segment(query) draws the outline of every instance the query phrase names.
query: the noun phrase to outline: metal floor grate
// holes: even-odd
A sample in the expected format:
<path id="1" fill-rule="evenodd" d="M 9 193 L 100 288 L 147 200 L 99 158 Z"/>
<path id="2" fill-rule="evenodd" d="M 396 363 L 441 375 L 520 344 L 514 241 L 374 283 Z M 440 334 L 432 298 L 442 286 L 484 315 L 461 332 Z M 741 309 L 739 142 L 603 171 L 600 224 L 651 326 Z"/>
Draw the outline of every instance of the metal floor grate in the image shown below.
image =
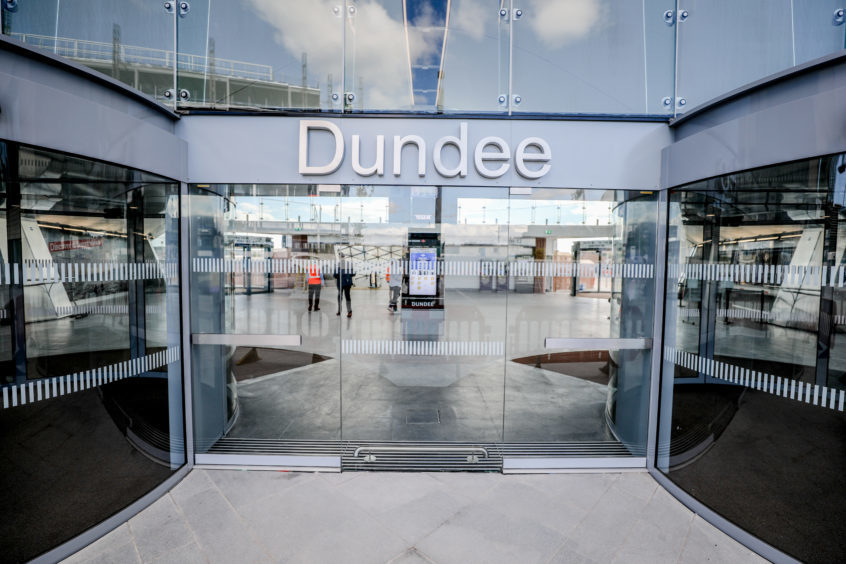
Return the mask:
<path id="1" fill-rule="evenodd" d="M 379 442 L 360 441 L 356 442 L 345 442 L 341 458 L 342 471 L 418 471 L 502 472 L 502 456 L 499 445 L 491 443 L 413 442 Z M 480 454 L 483 449 L 488 456 Z M 355 456 L 357 450 L 361 452 Z"/>
<path id="2" fill-rule="evenodd" d="M 307 441 L 264 439 L 222 438 L 207 452 L 211 454 L 240 454 L 341 456 L 341 471 L 417 471 L 501 472 L 503 468 L 503 458 L 619 458 L 626 458 L 640 455 L 632 452 L 619 442 L 563 443 L 480 443 L 458 442 L 340 441 Z M 482 448 L 487 455 L 482 455 Z"/>
<path id="3" fill-rule="evenodd" d="M 342 445 L 341 441 L 315 441 L 271 439 L 254 439 L 223 437 L 212 446 L 207 453 L 214 454 L 292 455 L 341 456 Z"/>

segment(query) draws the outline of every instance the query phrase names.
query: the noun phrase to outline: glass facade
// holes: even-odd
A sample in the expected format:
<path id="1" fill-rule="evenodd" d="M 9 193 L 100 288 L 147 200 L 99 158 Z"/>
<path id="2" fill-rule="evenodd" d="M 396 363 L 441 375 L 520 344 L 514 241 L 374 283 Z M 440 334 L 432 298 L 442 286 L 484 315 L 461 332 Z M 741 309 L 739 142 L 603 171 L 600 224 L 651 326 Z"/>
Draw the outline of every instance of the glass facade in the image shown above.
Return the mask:
<path id="1" fill-rule="evenodd" d="M 173 97 L 165 94 L 173 89 L 175 64 L 174 24 L 172 18 L 165 17 L 161 2 L 113 2 L 109 0 L 36 0 L 31 2 L 2 2 L 2 33 L 18 41 L 79 63 L 129 85 L 163 103 L 173 103 Z"/>
<path id="2" fill-rule="evenodd" d="M 190 200 L 192 223 L 192 319 L 197 453 L 252 452 L 254 438 L 264 440 L 264 452 L 295 448 L 285 441 L 434 441 L 466 443 L 536 442 L 581 443 L 592 455 L 644 456 L 651 342 L 657 207 L 656 194 L 605 190 L 522 189 L 496 187 L 323 185 L 192 185 Z"/>
<path id="3" fill-rule="evenodd" d="M 841 535 L 846 492 L 840 479 L 846 448 L 844 401 L 846 394 L 843 338 L 844 236 L 839 227 L 846 191 L 846 161 L 841 154 L 724 176 L 685 186 L 670 192 L 665 333 L 657 466 L 676 483 L 720 514 L 765 541 L 804 561 L 834 561 L 846 551 Z"/>
<path id="4" fill-rule="evenodd" d="M 678 57 L 676 61 L 678 97 L 685 98 L 687 107 L 693 107 L 746 84 L 822 56 L 842 50 L 846 46 L 843 25 L 839 24 L 835 13 L 844 6 L 836 0 L 745 0 L 741 2 L 730 0 L 687 0 L 679 5 L 690 14 L 680 25 L 678 35 Z M 714 41 L 714 29 L 719 29 L 720 41 Z"/>
<path id="5" fill-rule="evenodd" d="M 526 0 L 522 2 L 482 0 L 342 0 L 336 1 L 256 0 L 240 3 L 197 0 L 188 3 L 122 2 L 103 0 L 33 0 L 2 4 L 4 35 L 84 64 L 132 86 L 162 102 L 182 109 L 245 110 L 305 110 L 335 112 L 390 112 L 583 115 L 668 118 L 747 83 L 845 48 L 846 37 L 835 13 L 842 7 L 837 0 L 692 0 L 680 3 L 674 0 Z M 720 29 L 721 41 L 713 41 L 713 29 Z"/>
<path id="6" fill-rule="evenodd" d="M 0 546 L 6 561 L 24 561 L 89 529 L 151 490 L 186 462 L 180 355 L 178 248 L 178 184 L 138 171 L 7 142 L 0 142 L 0 173 L 2 205 L 0 228 L 0 291 L 4 303 L 0 315 L 2 382 L 1 427 L 3 478 L 0 482 L 0 499 L 8 516 L 0 526 Z"/>

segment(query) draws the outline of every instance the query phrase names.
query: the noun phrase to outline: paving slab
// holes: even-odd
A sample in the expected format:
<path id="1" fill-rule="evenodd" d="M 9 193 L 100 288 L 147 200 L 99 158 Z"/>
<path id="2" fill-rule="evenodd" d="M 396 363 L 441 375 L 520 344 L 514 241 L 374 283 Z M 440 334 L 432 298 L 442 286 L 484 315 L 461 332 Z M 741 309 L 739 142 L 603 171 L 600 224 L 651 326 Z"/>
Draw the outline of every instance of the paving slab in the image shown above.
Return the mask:
<path id="1" fill-rule="evenodd" d="M 97 562 L 190 563 L 239 562 L 272 562 L 392 564 L 442 564 L 474 562 L 567 563 L 703 563 L 707 562 L 758 563 L 766 561 L 688 510 L 644 472 L 572 473 L 517 475 L 458 473 L 286 473 L 268 470 L 231 470 L 195 469 L 166 495 L 118 528 L 65 561 L 77 564 Z"/>

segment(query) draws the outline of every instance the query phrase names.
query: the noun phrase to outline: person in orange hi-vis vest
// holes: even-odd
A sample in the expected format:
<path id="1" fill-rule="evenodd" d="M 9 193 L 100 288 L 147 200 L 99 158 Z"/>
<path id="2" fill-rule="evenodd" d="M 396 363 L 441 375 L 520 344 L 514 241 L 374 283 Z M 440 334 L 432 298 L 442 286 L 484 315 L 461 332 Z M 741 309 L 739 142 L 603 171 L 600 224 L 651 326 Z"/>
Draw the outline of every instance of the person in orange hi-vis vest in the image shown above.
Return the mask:
<path id="1" fill-rule="evenodd" d="M 308 311 L 320 311 L 319 306 L 320 294 L 323 282 L 323 275 L 318 264 L 310 264 L 307 271 L 308 280 Z"/>

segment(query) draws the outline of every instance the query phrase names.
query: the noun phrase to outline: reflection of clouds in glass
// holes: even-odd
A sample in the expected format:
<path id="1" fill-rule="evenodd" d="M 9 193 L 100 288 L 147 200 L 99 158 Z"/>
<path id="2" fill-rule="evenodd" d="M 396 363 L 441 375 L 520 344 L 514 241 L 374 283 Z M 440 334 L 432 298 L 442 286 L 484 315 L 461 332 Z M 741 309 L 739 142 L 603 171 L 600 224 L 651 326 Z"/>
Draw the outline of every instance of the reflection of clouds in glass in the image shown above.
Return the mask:
<path id="1" fill-rule="evenodd" d="M 360 3 L 347 29 L 346 48 L 351 51 L 354 58 L 354 70 L 347 65 L 346 73 L 354 72 L 351 78 L 359 89 L 363 90 L 364 100 L 360 101 L 366 107 L 386 108 L 411 105 L 412 101 L 409 61 L 406 49 L 406 39 L 402 21 L 391 18 L 383 6 L 371 1 Z"/>
<path id="2" fill-rule="evenodd" d="M 599 0 L 526 0 L 529 4 L 524 13 L 530 27 L 547 48 L 559 48 L 569 43 L 579 40 L 586 36 L 598 26 L 602 20 L 606 9 Z"/>
<path id="3" fill-rule="evenodd" d="M 306 2 L 281 2 L 277 0 L 250 0 L 256 11 L 277 30 L 275 40 L 284 47 L 293 55 L 297 57 L 304 52 L 308 53 L 309 61 L 322 69 L 341 68 L 340 40 L 341 36 L 340 19 L 332 13 L 337 2 L 325 0 L 313 0 Z"/>
<path id="4" fill-rule="evenodd" d="M 488 19 L 487 13 L 492 7 L 483 5 L 480 0 L 453 0 L 450 11 L 450 25 L 451 31 L 457 31 L 462 33 L 477 41 L 481 40 L 484 36 L 485 26 L 479 24 Z"/>
<path id="5" fill-rule="evenodd" d="M 401 11 L 394 18 L 377 0 L 365 0 L 356 3 L 355 15 L 349 16 L 346 35 L 347 63 L 346 68 L 348 88 L 354 84 L 355 94 L 363 87 L 364 105 L 369 108 L 398 108 L 407 107 L 413 104 L 409 63 L 409 51 L 413 54 L 413 63 L 430 63 L 438 48 L 438 42 L 414 27 L 431 25 L 432 17 L 430 11 L 423 11 L 409 27 L 407 39 Z M 275 40 L 295 57 L 306 51 L 310 64 L 322 69 L 341 68 L 342 59 L 340 19 L 332 11 L 339 4 L 334 0 L 314 0 L 295 2 L 281 2 L 277 0 L 250 0 L 256 11 L 277 30 Z"/>
<path id="6" fill-rule="evenodd" d="M 439 65 L 441 50 L 444 38 L 444 29 L 445 21 L 443 16 L 438 16 L 430 4 L 426 3 L 420 6 L 417 13 L 408 17 L 409 46 L 413 64 Z"/>

